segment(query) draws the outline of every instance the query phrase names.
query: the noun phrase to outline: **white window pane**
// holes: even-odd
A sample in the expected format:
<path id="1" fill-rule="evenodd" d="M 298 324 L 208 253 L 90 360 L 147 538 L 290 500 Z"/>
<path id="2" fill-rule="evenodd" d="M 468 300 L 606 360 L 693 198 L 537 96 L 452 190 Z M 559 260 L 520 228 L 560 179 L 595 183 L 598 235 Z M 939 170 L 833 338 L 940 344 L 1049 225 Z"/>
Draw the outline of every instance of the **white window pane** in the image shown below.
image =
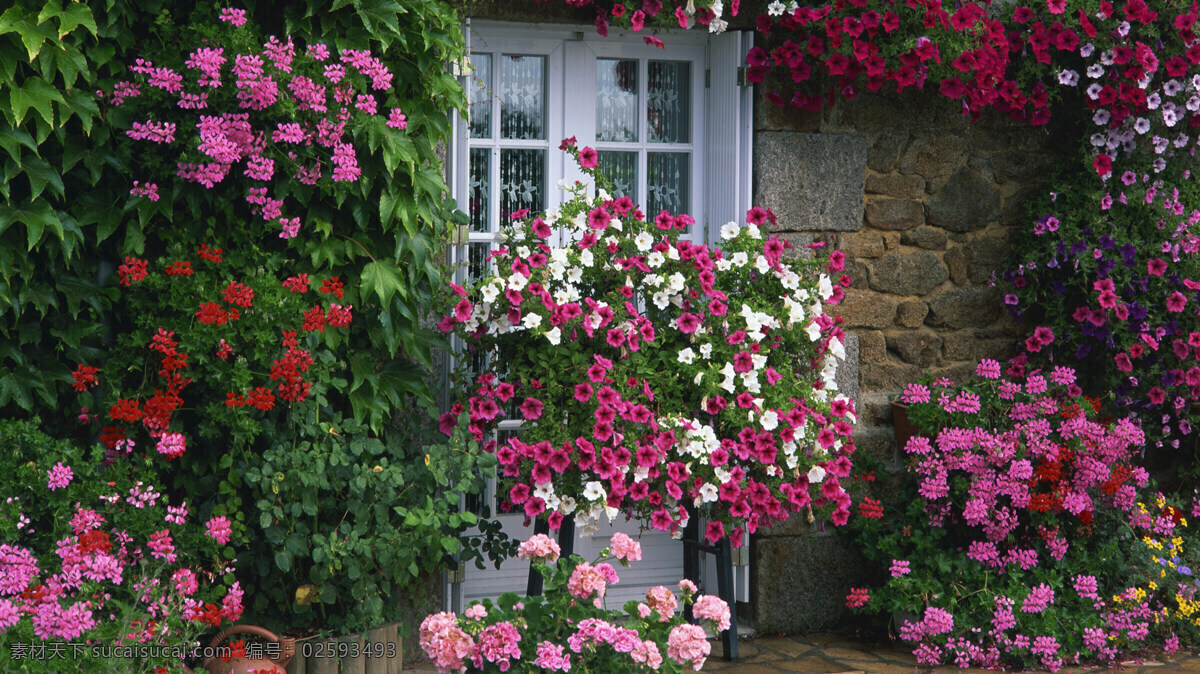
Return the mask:
<path id="1" fill-rule="evenodd" d="M 649 152 L 647 156 L 647 216 L 652 218 L 663 210 L 675 215 L 690 211 L 690 154 L 684 153 Z"/>
<path id="2" fill-rule="evenodd" d="M 598 167 L 603 175 L 612 185 L 613 196 L 629 196 L 635 203 L 640 205 L 638 190 L 638 152 L 598 151 Z"/>
<path id="3" fill-rule="evenodd" d="M 647 103 L 648 140 L 653 143 L 689 143 L 691 138 L 690 91 L 691 62 L 650 61 L 648 69 Z"/>
<path id="4" fill-rule="evenodd" d="M 469 95 L 469 106 L 470 134 L 471 138 L 491 138 L 492 98 L 492 59 L 490 54 L 476 54 L 472 53 L 469 60 L 474 68 Z"/>
<path id="5" fill-rule="evenodd" d="M 502 54 L 501 83 L 501 137 L 505 139 L 545 139 L 545 56 L 516 56 Z"/>
<path id="6" fill-rule="evenodd" d="M 536 213 L 545 209 L 545 195 L 546 151 L 535 149 L 502 149 L 500 160 L 500 218 L 502 222 L 507 221 L 512 213 L 526 208 Z"/>
<path id="7" fill-rule="evenodd" d="M 638 60 L 597 59 L 596 122 L 596 140 L 602 142 L 636 142 L 638 138 L 639 115 L 638 94 Z"/>
<path id="8" fill-rule="evenodd" d="M 470 176 L 469 191 L 469 212 L 471 231 L 478 232 L 489 232 L 490 178 L 491 152 L 488 148 L 471 148 L 469 155 Z"/>

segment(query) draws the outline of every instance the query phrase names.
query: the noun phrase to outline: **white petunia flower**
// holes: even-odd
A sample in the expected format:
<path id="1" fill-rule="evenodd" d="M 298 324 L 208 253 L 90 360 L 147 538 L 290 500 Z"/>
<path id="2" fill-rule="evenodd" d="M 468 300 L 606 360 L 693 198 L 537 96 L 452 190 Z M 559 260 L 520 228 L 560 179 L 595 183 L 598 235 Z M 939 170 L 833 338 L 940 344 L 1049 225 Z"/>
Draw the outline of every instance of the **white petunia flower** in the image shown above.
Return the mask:
<path id="1" fill-rule="evenodd" d="M 734 384 L 735 372 L 732 363 L 727 362 L 719 372 L 720 374 L 724 375 L 725 379 L 719 386 L 723 389 L 730 393 L 734 393 Z"/>
<path id="2" fill-rule="evenodd" d="M 692 364 L 695 358 L 695 352 L 689 347 L 681 350 L 678 354 L 678 362 L 685 364 Z"/>
<path id="3" fill-rule="evenodd" d="M 549 342 L 554 345 L 559 345 L 561 341 L 561 329 L 557 326 L 547 332 L 546 336 Z"/>
<path id="4" fill-rule="evenodd" d="M 590 249 L 584 249 L 580 254 L 580 264 L 585 267 L 589 267 L 593 266 L 594 262 L 594 256 Z"/>
<path id="5" fill-rule="evenodd" d="M 825 469 L 819 466 L 813 466 L 809 471 L 807 475 L 810 483 L 814 484 L 818 484 L 824 481 L 826 474 Z"/>
<path id="6" fill-rule="evenodd" d="M 533 329 L 539 327 L 543 319 L 542 316 L 536 313 L 527 313 L 522 320 L 522 325 L 528 329 Z"/>
<path id="7" fill-rule="evenodd" d="M 823 301 L 829 300 L 833 295 L 833 289 L 831 280 L 827 274 L 821 274 L 818 285 L 818 294 Z"/>
<path id="8" fill-rule="evenodd" d="M 510 289 L 518 292 L 525 288 L 528 283 L 528 279 L 523 274 L 515 273 L 509 278 L 508 287 Z"/>
<path id="9" fill-rule="evenodd" d="M 718 499 L 718 490 L 716 486 L 709 483 L 704 483 L 699 489 L 694 504 L 697 507 L 704 503 L 716 502 Z"/>
<path id="10" fill-rule="evenodd" d="M 650 250 L 653 244 L 653 239 L 650 234 L 646 232 L 642 232 L 635 237 L 634 242 L 638 250 L 642 252 L 646 252 Z"/>
<path id="11" fill-rule="evenodd" d="M 839 359 L 845 359 L 846 355 L 843 343 L 836 337 L 832 337 L 829 343 L 829 352 Z"/>
<path id="12" fill-rule="evenodd" d="M 722 239 L 729 240 L 737 237 L 740 232 L 740 228 L 735 222 L 731 221 L 721 227 L 720 232 Z"/>
<path id="13" fill-rule="evenodd" d="M 596 501 L 606 499 L 607 495 L 606 491 L 601 482 L 597 481 L 588 481 L 582 496 L 589 501 Z"/>
<path id="14" fill-rule="evenodd" d="M 760 423 L 763 429 L 769 431 L 774 430 L 778 425 L 778 414 L 773 410 L 766 410 L 762 415 L 760 419 Z"/>
<path id="15" fill-rule="evenodd" d="M 730 261 L 733 266 L 740 267 L 747 265 L 749 259 L 747 253 L 739 251 L 730 256 Z"/>
<path id="16" fill-rule="evenodd" d="M 784 4 L 778 0 L 774 0 L 767 6 L 767 11 L 770 16 L 781 16 L 785 10 Z"/>
<path id="17" fill-rule="evenodd" d="M 704 343 L 699 348 L 699 352 L 700 356 L 704 359 L 708 359 L 711 357 L 712 349 L 712 344 Z"/>
<path id="18" fill-rule="evenodd" d="M 770 269 L 770 263 L 765 257 L 760 255 L 755 261 L 755 268 L 762 274 L 766 274 Z"/>
<path id="19" fill-rule="evenodd" d="M 500 294 L 500 289 L 495 285 L 490 283 L 482 287 L 480 292 L 483 302 L 491 304 Z"/>
<path id="20" fill-rule="evenodd" d="M 806 329 L 806 332 L 810 340 L 815 342 L 820 338 L 821 332 L 820 325 L 815 321 L 810 322 Z"/>

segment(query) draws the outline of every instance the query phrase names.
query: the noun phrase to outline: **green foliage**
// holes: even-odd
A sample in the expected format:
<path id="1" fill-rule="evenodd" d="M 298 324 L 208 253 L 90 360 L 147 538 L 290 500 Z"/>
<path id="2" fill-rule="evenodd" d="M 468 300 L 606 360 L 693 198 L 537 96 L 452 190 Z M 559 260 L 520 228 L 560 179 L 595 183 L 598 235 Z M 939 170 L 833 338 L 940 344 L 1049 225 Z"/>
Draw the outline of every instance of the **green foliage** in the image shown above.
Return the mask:
<path id="1" fill-rule="evenodd" d="M 494 457 L 481 451 L 460 432 L 447 443 L 424 444 L 409 452 L 396 443 L 372 435 L 352 419 L 336 417 L 298 424 L 298 434 L 308 440 L 273 444 L 262 453 L 262 464 L 250 468 L 244 476 L 247 486 L 257 494 L 255 508 L 257 528 L 247 558 L 258 591 L 249 609 L 266 621 L 297 627 L 353 631 L 399 618 L 401 596 L 412 593 L 422 578 L 441 569 L 448 556 L 460 551 L 459 534 L 478 521 L 472 513 L 459 511 L 460 493 L 480 493 Z"/>

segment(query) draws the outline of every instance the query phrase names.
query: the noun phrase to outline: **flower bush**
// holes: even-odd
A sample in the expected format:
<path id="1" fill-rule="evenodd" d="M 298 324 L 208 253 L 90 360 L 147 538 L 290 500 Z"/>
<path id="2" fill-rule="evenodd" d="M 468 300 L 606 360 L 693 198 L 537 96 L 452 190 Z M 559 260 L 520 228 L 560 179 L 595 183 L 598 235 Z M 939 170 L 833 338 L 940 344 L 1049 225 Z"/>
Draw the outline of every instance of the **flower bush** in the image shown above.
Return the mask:
<path id="1" fill-rule="evenodd" d="M 220 552 L 230 538 L 224 516 L 205 519 L 192 504 L 167 497 L 142 458 L 101 469 L 101 448 L 90 455 L 73 443 L 52 440 L 30 421 L 0 421 L 0 440 L 6 448 L 0 466 L 8 479 L 0 514 L 0 628 L 7 646 L 0 655 L 3 671 L 42 672 L 74 671 L 89 672 L 180 672 L 199 636 L 241 616 L 243 591 Z"/>
<path id="2" fill-rule="evenodd" d="M 377 368 L 367 356 L 343 358 L 360 290 L 340 279 L 296 271 L 289 259 L 255 248 L 243 252 L 203 244 L 196 252 L 171 248 L 169 256 L 153 261 L 130 257 L 118 269 L 118 286 L 135 315 L 104 366 L 79 364 L 74 377 L 82 408 L 79 419 L 99 436 L 110 466 L 149 462 L 160 475 L 173 477 L 168 494 L 191 503 L 194 510 L 223 523 L 226 558 L 242 557 L 239 573 L 247 587 L 246 605 L 253 618 L 279 628 L 353 630 L 395 619 L 401 609 L 394 597 L 417 586 L 422 576 L 439 570 L 446 559 L 427 551 L 459 552 L 459 535 L 477 520 L 469 513 L 457 513 L 460 494 L 480 491 L 495 458 L 471 451 L 468 437 L 437 444 L 417 431 L 376 433 L 355 419 L 340 392 L 348 385 L 348 369 Z M 96 413 L 86 408 L 97 398 L 109 403 Z M 478 545 L 468 545 L 465 557 L 479 556 Z M 396 376 L 387 367 L 371 376 Z"/>
<path id="3" fill-rule="evenodd" d="M 1200 395 L 1200 368 L 1196 364 L 1200 325 L 1195 306 L 1200 302 L 1200 270 L 1196 257 L 1200 241 L 1190 227 L 1200 219 L 1200 213 L 1186 204 L 1200 204 L 1194 187 L 1177 170 L 1182 161 L 1175 158 L 1176 167 L 1157 175 L 1149 165 L 1142 172 L 1126 171 L 1112 187 L 1083 185 L 1062 191 L 1054 201 L 1034 206 L 1042 212 L 1032 231 L 1023 234 L 1021 264 L 1004 275 L 1008 311 L 1035 331 L 1026 341 L 1021 362 L 1077 365 L 1089 393 L 1109 399 L 1120 414 L 1138 418 L 1147 434 L 1153 457 L 1172 457 L 1177 468 L 1194 467 L 1196 442 L 1190 435 L 1196 417 L 1190 403 Z"/>
<path id="4" fill-rule="evenodd" d="M 864 548 L 891 576 L 876 592 L 860 587 L 847 598 L 849 606 L 896 617 L 900 638 L 911 643 L 920 663 L 999 668 L 1046 667 L 1054 672 L 1066 665 L 1114 661 L 1144 648 L 1174 648 L 1196 629 L 1190 603 L 1197 587 L 1177 567 L 1190 571 L 1182 512 L 1160 501 L 1146 509 L 1148 473 L 1135 462 L 1145 435 L 1129 418 L 1103 424 L 1095 419 L 1096 403 L 1082 396 L 1073 371 L 1066 366 L 1005 379 L 998 362 L 980 361 L 976 379 L 960 386 L 946 380 L 909 385 L 901 399 L 909 405 L 909 415 L 926 435 L 910 439 L 905 448 L 913 490 L 860 521 Z M 1171 579 L 1143 541 L 1165 539 L 1177 547 L 1154 553 L 1174 564 Z"/>
<path id="5" fill-rule="evenodd" d="M 695 509 L 704 511 L 709 542 L 728 536 L 739 546 L 743 533 L 809 507 L 831 506 L 835 524 L 848 520 L 850 500 L 838 481 L 850 474 L 854 402 L 836 391 L 835 370 L 844 353 L 838 321 L 824 310 L 841 299 L 845 276 L 837 283 L 827 273 L 841 271 L 842 253 L 810 260 L 787 254 L 789 244 L 775 237 L 764 238 L 759 228 L 774 217 L 767 210 L 752 208 L 743 227 L 731 222 L 721 229 L 721 248 L 698 245 L 680 236 L 692 218 L 663 212 L 647 218 L 627 197 L 612 199 L 602 190 L 589 199 L 585 185 L 573 185 L 571 198 L 560 210 L 540 216 L 517 212 L 502 247 L 491 252 L 491 271 L 471 288 L 453 287 L 452 307 L 439 326 L 464 340 L 473 369 L 461 402 L 441 419 L 447 433 L 464 411 L 475 439 L 484 440 L 502 419 L 523 421 L 520 435 L 485 444 L 497 456 L 507 508 L 522 509 L 528 517 L 546 517 L 556 530 L 566 516 L 588 531 L 602 515 L 628 514 L 677 535 Z M 595 178 L 595 152 L 568 139 L 562 145 Z M 555 246 L 558 229 L 566 242 Z"/>
<path id="6" fill-rule="evenodd" d="M 541 533 L 520 544 L 519 555 L 541 573 L 546 582 L 544 596 L 520 597 L 512 592 L 501 595 L 494 604 L 490 599 L 472 603 L 461 616 L 444 612 L 428 616 L 421 624 L 419 644 L 441 672 L 512 671 L 516 672 L 581 671 L 677 672 L 687 669 L 699 671 L 711 652 L 704 628 L 683 622 L 682 609 L 691 604 L 694 615 L 718 632 L 729 628 L 730 609 L 719 597 L 697 594 L 697 588 L 690 581 L 680 580 L 677 593 L 664 585 L 649 589 L 645 601 L 628 601 L 623 612 L 605 608 L 604 596 L 609 585 L 620 581 L 615 567 L 605 560 L 617 560 L 622 567 L 641 559 L 640 544 L 619 532 L 595 560 L 589 562 L 576 555 L 561 561 L 558 543 Z"/>
<path id="7" fill-rule="evenodd" d="M 316 42 L 298 48 L 289 34 L 282 40 L 272 36 L 260 46 L 243 10 L 230 10 L 241 14 L 222 13 L 220 20 L 233 26 L 188 53 L 185 61 L 173 67 L 138 58 L 129 69 L 130 79 L 117 82 L 104 94 L 111 118 L 141 147 L 135 152 L 137 171 L 130 194 L 154 202 L 160 200 L 159 184 L 149 179 L 152 169 L 161 165 L 161 149 L 175 146 L 174 164 L 166 167 L 178 179 L 210 189 L 232 188 L 242 193 L 251 213 L 278 230 L 278 237 L 291 240 L 301 232 L 301 213 L 283 197 L 313 188 L 337 191 L 340 185 L 357 181 L 361 176 L 352 127 L 365 128 L 372 150 L 386 143 L 391 170 L 402 160 L 412 161 L 412 143 L 388 129 L 404 130 L 408 123 L 395 98 L 392 71 L 367 50 L 342 49 L 339 54 Z M 236 179 L 224 184 L 232 172 Z"/>

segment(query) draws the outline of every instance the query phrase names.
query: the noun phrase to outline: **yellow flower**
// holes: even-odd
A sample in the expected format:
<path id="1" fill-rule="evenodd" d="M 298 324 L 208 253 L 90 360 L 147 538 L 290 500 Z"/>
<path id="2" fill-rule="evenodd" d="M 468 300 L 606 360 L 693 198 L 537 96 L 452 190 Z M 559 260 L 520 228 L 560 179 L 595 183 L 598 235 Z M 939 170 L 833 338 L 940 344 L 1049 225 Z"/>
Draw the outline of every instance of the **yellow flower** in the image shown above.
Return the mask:
<path id="1" fill-rule="evenodd" d="M 1155 590 L 1157 589 L 1157 585 L 1155 582 L 1151 581 L 1149 582 L 1148 583 L 1148 588 L 1151 590 Z"/>

